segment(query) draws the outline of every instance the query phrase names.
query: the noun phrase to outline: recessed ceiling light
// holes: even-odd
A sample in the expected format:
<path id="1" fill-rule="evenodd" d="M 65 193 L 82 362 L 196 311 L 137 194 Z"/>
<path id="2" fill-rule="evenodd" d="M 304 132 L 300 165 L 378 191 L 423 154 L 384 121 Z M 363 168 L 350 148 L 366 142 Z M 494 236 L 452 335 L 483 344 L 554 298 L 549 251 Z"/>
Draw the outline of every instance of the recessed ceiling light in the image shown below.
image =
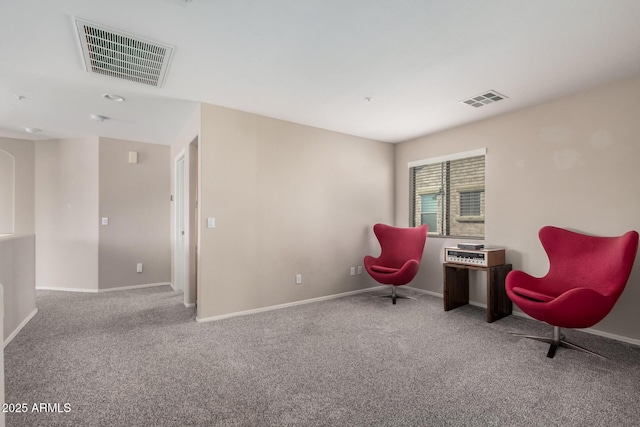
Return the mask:
<path id="1" fill-rule="evenodd" d="M 109 94 L 107 93 L 102 95 L 105 99 L 116 102 L 121 102 L 125 101 L 125 98 L 119 95 L 113 94 Z"/>
<path id="2" fill-rule="evenodd" d="M 27 127 L 25 128 L 24 128 L 26 132 L 34 134 L 39 132 L 42 130 L 38 128 Z"/>
<path id="3" fill-rule="evenodd" d="M 93 120 L 99 122 L 103 122 L 104 120 L 108 120 L 109 118 L 105 116 L 93 114 L 91 114 L 90 117 Z"/>

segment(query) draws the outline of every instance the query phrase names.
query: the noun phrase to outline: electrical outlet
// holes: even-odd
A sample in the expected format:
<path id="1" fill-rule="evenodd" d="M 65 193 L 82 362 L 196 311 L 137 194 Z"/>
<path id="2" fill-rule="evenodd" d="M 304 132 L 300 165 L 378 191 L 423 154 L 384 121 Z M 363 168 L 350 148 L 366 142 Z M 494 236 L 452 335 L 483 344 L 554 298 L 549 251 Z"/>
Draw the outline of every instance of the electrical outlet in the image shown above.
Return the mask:
<path id="1" fill-rule="evenodd" d="M 301 284 L 302 282 L 302 276 L 301 274 L 297 274 L 295 280 L 296 278 L 296 284 Z"/>
<path id="2" fill-rule="evenodd" d="M 360 275 L 363 273 L 363 266 L 357 266 L 357 274 Z"/>
<path id="3" fill-rule="evenodd" d="M 138 273 L 142 273 L 143 269 L 143 264 L 141 263 L 137 263 L 137 265 L 136 272 Z"/>
<path id="4" fill-rule="evenodd" d="M 350 275 L 353 276 L 356 274 L 356 267 L 351 267 L 350 270 Z"/>

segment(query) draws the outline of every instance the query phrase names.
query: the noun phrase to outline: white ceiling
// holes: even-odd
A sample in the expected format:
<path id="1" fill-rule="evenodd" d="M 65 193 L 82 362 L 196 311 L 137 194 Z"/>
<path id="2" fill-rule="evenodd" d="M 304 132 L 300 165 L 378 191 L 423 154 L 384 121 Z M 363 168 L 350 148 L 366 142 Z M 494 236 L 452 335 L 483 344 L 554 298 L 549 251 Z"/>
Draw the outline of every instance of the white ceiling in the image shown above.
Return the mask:
<path id="1" fill-rule="evenodd" d="M 189 0 L 0 0 L 0 136 L 29 139 L 47 139 L 95 135 L 169 145 L 199 101 L 382 141 L 397 142 L 535 104 L 618 79 L 640 74 L 640 0 Z M 174 46 L 176 51 L 164 86 L 158 88 L 85 72 L 73 17 Z M 477 109 L 459 102 L 491 89 L 505 94 L 509 99 Z M 126 102 L 118 103 L 102 99 L 104 92 L 125 96 Z M 91 113 L 111 117 L 102 124 L 88 119 Z M 43 129 L 35 136 L 24 131 L 25 126 Z"/>

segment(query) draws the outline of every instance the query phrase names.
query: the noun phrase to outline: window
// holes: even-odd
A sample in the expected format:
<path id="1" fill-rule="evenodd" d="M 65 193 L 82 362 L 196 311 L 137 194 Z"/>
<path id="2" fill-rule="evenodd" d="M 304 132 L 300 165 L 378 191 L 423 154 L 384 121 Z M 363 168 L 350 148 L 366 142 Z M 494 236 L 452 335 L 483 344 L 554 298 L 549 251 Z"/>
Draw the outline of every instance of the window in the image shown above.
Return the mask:
<path id="1" fill-rule="evenodd" d="M 421 196 L 421 224 L 428 224 L 428 230 L 436 230 L 437 228 L 438 203 L 437 198 L 437 194 L 425 194 Z"/>
<path id="2" fill-rule="evenodd" d="M 481 215 L 481 195 L 482 191 L 479 190 L 475 191 L 460 191 L 460 216 L 464 217 L 479 216 Z"/>
<path id="3" fill-rule="evenodd" d="M 481 149 L 454 155 L 418 161 L 409 163 L 410 173 L 411 199 L 411 215 L 410 222 L 414 227 L 426 223 L 429 228 L 429 235 L 436 236 L 466 237 L 473 238 L 484 238 L 485 206 L 485 149 Z"/>

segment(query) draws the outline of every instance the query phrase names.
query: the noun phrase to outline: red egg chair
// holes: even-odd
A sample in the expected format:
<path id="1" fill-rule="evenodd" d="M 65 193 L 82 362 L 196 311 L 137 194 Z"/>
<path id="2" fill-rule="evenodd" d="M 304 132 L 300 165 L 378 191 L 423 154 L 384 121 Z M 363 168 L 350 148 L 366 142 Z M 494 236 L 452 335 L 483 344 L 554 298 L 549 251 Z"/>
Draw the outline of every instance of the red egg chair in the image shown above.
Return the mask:
<path id="1" fill-rule="evenodd" d="M 553 338 L 531 336 L 523 334 L 513 334 L 546 342 L 551 344 L 546 357 L 553 358 L 559 346 L 575 349 L 602 357 L 596 353 L 564 340 L 559 328 L 588 328 L 602 320 L 611 310 L 623 291 L 631 272 L 638 248 L 638 234 L 635 230 L 618 237 L 601 237 L 586 235 L 556 227 L 546 226 L 539 231 L 539 238 L 548 256 L 550 265 L 548 273 L 542 278 L 533 277 L 521 271 L 514 270 L 507 275 L 505 284 L 507 295 L 522 311 L 535 319 L 545 322 L 553 326 Z"/>
<path id="2" fill-rule="evenodd" d="M 426 224 L 418 227 L 406 228 L 400 228 L 382 224 L 376 224 L 373 229 L 381 247 L 381 253 L 379 257 L 365 256 L 364 261 L 364 266 L 371 277 L 380 283 L 392 286 L 392 293 L 388 297 L 392 298 L 393 304 L 396 304 L 396 298 L 413 298 L 396 295 L 396 287 L 409 283 L 418 272 L 426 240 L 428 227 Z"/>

